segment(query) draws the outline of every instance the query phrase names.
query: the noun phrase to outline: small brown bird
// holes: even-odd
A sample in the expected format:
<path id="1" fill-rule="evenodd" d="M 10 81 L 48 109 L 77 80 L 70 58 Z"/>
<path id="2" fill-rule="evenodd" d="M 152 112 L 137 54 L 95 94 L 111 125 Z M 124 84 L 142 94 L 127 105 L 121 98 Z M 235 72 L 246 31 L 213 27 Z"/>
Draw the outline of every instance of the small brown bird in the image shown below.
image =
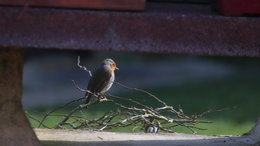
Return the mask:
<path id="1" fill-rule="evenodd" d="M 95 71 L 88 84 L 88 88 L 87 89 L 92 93 L 87 93 L 85 94 L 86 100 L 86 104 L 89 103 L 90 100 L 93 95 L 94 94 L 101 95 L 108 91 L 111 87 L 113 84 L 115 77 L 114 71 L 117 70 L 119 70 L 116 65 L 116 64 L 112 59 L 108 58 L 109 59 L 105 59 L 101 64 L 99 68 Z"/>

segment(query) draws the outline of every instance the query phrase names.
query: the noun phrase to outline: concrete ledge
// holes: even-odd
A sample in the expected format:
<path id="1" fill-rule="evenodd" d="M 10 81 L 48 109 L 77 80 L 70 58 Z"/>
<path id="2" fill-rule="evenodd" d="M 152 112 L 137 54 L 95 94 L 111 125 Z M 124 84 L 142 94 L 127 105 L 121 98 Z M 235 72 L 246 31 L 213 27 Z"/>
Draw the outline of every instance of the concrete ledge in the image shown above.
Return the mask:
<path id="1" fill-rule="evenodd" d="M 22 79 L 23 53 L 23 49 L 19 48 L 0 48 L 0 118 L 1 116 L 0 125 L 0 145 L 5 146 L 26 146 L 31 145 L 36 146 L 40 145 L 38 140 L 30 125 L 28 120 L 22 108 L 21 100 L 22 90 Z"/>
<path id="2" fill-rule="evenodd" d="M 184 54 L 215 55 L 240 56 L 260 56 L 260 17 L 227 17 L 218 15 L 212 11 L 209 5 L 148 3 L 144 12 L 129 12 L 107 11 L 95 11 L 68 9 L 38 8 L 6 7 L 0 7 L 0 14 L 2 19 L 0 19 L 0 31 L 1 37 L 0 42 L 0 46 L 15 46 L 22 47 L 45 48 L 74 49 L 82 49 L 103 50 L 126 51 L 157 52 L 162 52 Z"/>
<path id="3" fill-rule="evenodd" d="M 90 131 L 78 130 L 59 130 L 39 129 L 35 129 L 36 135 L 44 145 L 54 146 L 59 145 L 65 146 L 68 145 L 115 145 L 113 146 L 120 145 L 137 145 L 144 146 L 171 145 L 196 145 L 200 146 L 205 145 L 216 145 L 214 146 L 227 145 L 241 146 L 248 145 L 256 145 L 260 144 L 260 124 L 259 120 L 257 125 L 247 134 L 243 136 L 213 136 L 195 135 L 175 133 L 171 134 L 159 134 L 137 133 L 125 133 L 103 132 Z"/>

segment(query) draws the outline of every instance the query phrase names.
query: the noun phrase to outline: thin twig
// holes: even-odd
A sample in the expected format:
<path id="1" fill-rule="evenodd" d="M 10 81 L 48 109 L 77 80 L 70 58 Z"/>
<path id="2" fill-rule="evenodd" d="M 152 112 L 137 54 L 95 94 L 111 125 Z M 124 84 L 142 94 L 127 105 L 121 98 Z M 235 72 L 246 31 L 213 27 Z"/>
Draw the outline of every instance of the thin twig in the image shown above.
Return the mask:
<path id="1" fill-rule="evenodd" d="M 237 107 L 233 106 L 235 107 L 227 107 L 217 110 L 209 110 L 200 114 L 196 116 L 196 118 L 200 118 L 206 115 L 211 113 L 220 112 L 228 110 L 234 109 Z"/>
<path id="2" fill-rule="evenodd" d="M 83 109 L 95 104 L 102 102 L 108 102 L 111 100 L 103 99 L 104 100 L 101 99 L 99 100 L 97 100 L 93 102 L 91 102 L 87 104 L 83 104 L 78 106 L 68 113 L 66 117 L 65 115 L 65 118 L 57 125 L 60 125 L 60 123 L 64 123 L 76 112 L 81 109 Z"/>
<path id="3" fill-rule="evenodd" d="M 39 123 L 41 122 L 41 121 L 35 118 L 28 114 L 27 113 L 28 118 L 29 118 Z M 41 125 L 45 128 L 52 129 L 44 124 Z"/>
<path id="4" fill-rule="evenodd" d="M 39 127 L 44 126 L 43 123 L 48 116 L 59 116 L 64 118 L 55 126 L 58 128 L 65 128 L 64 126 L 66 125 L 74 129 L 89 129 L 102 131 L 106 129 L 110 129 L 116 127 L 124 127 L 131 126 L 140 127 L 141 130 L 147 130 L 147 126 L 155 126 L 159 129 L 166 132 L 174 132 L 174 127 L 184 127 L 188 129 L 193 133 L 197 132 L 194 130 L 207 130 L 199 127 L 195 124 L 202 123 L 211 123 L 210 121 L 198 120 L 208 114 L 216 112 L 220 112 L 228 109 L 226 108 L 218 110 L 209 110 L 198 115 L 194 115 L 188 116 L 184 112 L 180 107 L 176 110 L 173 106 L 169 105 L 165 102 L 153 94 L 145 90 L 136 88 L 132 88 L 122 84 L 118 82 L 113 82 L 116 84 L 128 90 L 135 91 L 142 93 L 148 98 L 151 98 L 155 100 L 155 102 L 160 103 L 160 107 L 153 107 L 140 102 L 132 98 L 122 97 L 114 95 L 108 94 L 103 95 L 91 93 L 90 91 L 79 87 L 74 80 L 72 80 L 73 84 L 79 91 L 88 93 L 92 94 L 98 99 L 94 101 L 87 104 L 82 104 L 75 107 L 69 112 L 66 114 L 52 114 L 56 111 L 67 106 L 72 103 L 81 100 L 85 99 L 85 97 L 74 100 L 49 112 L 45 114 L 44 118 L 40 121 Z M 93 118 L 88 118 L 75 114 L 83 109 L 89 108 L 89 107 L 102 102 L 107 102 L 112 101 L 106 97 L 114 99 L 114 104 L 119 109 L 107 112 L 101 116 Z M 92 77 L 91 71 L 84 66 L 80 65 L 80 57 L 78 55 L 77 66 L 87 72 Z M 119 101 L 128 101 L 127 106 Z M 68 119 L 72 119 L 72 121 Z"/>
<path id="5" fill-rule="evenodd" d="M 81 100 L 85 98 L 79 98 L 74 100 L 73 100 L 59 107 L 55 108 L 44 115 L 43 119 L 41 121 L 38 126 L 39 129 L 40 127 L 47 117 L 52 113 L 63 108 L 68 106 L 69 105 L 73 103 Z"/>
<path id="6" fill-rule="evenodd" d="M 159 102 L 165 106 L 167 106 L 167 104 L 158 98 L 154 95 L 149 92 L 142 89 L 127 87 L 129 86 L 123 85 L 124 84 L 117 82 L 113 82 L 121 86 L 122 87 L 126 88 L 127 89 L 138 91 L 146 94 L 151 97 L 155 99 Z"/>
<path id="7" fill-rule="evenodd" d="M 80 56 L 78 56 L 77 62 L 77 66 L 87 72 L 88 72 L 89 76 L 92 77 L 92 74 L 90 70 L 89 70 L 84 66 L 80 65 Z"/>

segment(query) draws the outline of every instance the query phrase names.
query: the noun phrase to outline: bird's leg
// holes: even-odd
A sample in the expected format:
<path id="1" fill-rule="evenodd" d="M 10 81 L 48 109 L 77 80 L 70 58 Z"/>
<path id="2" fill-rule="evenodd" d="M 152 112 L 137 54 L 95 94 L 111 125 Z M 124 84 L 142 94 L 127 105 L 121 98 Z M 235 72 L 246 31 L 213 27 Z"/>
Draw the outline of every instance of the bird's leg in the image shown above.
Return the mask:
<path id="1" fill-rule="evenodd" d="M 100 99 L 107 99 L 105 98 L 107 97 L 102 94 L 100 94 Z"/>
<path id="2" fill-rule="evenodd" d="M 104 94 L 99 94 L 98 97 L 99 101 L 106 101 L 107 100 L 106 96 L 102 95 Z"/>
<path id="3" fill-rule="evenodd" d="M 105 95 L 101 94 L 99 94 L 98 97 L 99 102 L 105 102 L 103 101 L 108 102 L 112 102 L 114 100 L 107 99 Z"/>

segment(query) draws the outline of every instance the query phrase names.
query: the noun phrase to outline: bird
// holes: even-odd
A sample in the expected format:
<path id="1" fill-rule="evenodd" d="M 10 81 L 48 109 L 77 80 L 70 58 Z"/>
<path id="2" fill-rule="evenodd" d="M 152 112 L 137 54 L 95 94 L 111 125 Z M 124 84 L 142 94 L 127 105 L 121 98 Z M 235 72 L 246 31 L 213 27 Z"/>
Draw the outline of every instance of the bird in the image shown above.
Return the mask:
<path id="1" fill-rule="evenodd" d="M 95 71 L 89 81 L 88 84 L 87 90 L 91 92 L 92 93 L 86 92 L 86 95 L 85 93 L 86 100 L 85 104 L 88 104 L 93 95 L 94 94 L 100 97 L 101 96 L 110 89 L 113 84 L 115 79 L 115 75 L 114 71 L 119 69 L 116 64 L 111 58 L 106 58 Z"/>

